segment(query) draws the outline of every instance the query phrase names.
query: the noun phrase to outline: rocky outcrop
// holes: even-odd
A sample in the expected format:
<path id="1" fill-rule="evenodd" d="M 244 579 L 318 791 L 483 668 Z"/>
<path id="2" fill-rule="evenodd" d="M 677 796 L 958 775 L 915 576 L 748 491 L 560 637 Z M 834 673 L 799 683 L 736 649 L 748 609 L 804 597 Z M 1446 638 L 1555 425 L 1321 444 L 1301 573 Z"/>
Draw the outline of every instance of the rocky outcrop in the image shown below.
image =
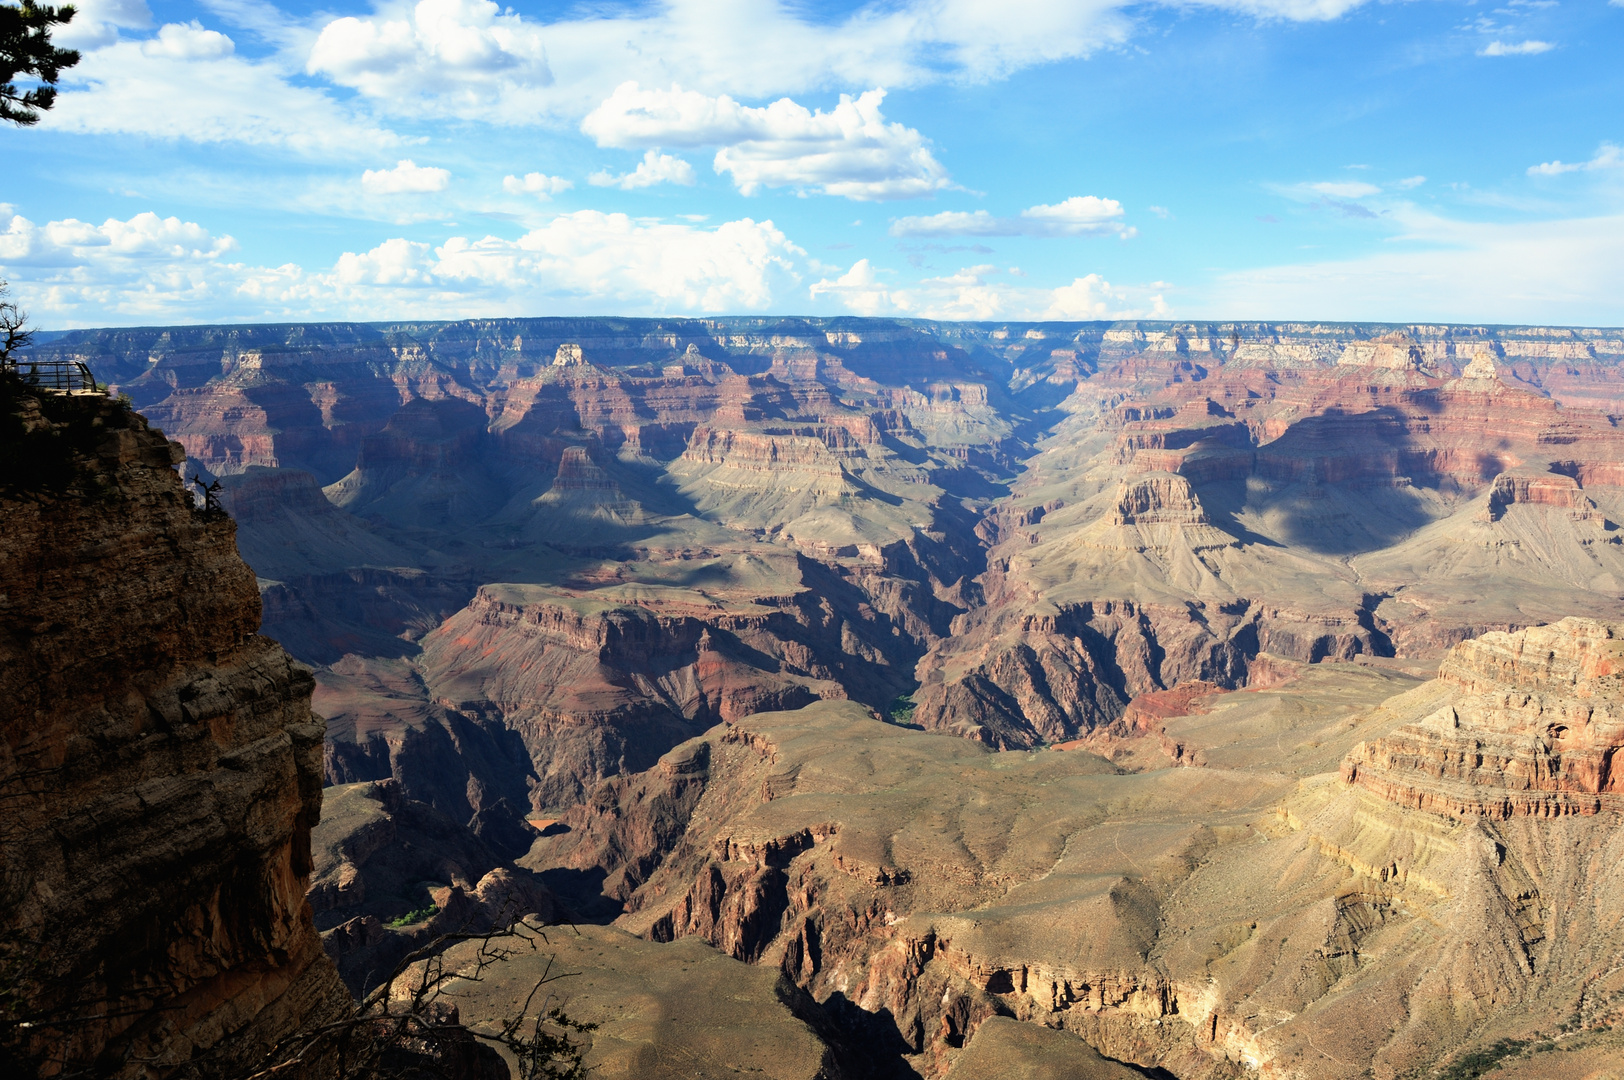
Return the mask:
<path id="1" fill-rule="evenodd" d="M 486 585 L 467 608 L 423 639 L 422 680 L 437 702 L 465 716 L 495 720 L 524 740 L 534 770 L 529 799 L 536 809 L 562 810 L 583 799 L 603 777 L 650 768 L 663 752 L 715 724 L 822 699 L 853 698 L 881 710 L 908 688 L 909 671 L 921 652 L 916 642 L 946 628 L 937 612 L 948 606 L 886 564 L 893 561 L 917 566 L 909 549 L 899 543 L 840 573 L 806 557 L 752 552 L 683 566 L 669 584 L 618 580 L 569 582 L 564 587 Z"/>
<path id="2" fill-rule="evenodd" d="M 1053 614 L 1015 613 L 1005 600 L 960 621 L 962 635 L 927 655 L 917 669 L 922 685 L 915 695 L 915 722 L 931 730 L 950 731 L 1002 749 L 1073 740 L 1119 723 L 1129 702 L 1195 681 L 1227 689 L 1271 681 L 1275 667 L 1269 656 L 1302 661 L 1342 660 L 1381 652 L 1383 639 L 1363 613 L 1328 614 L 1257 603 L 1136 604 L 1130 601 L 1098 601 L 1063 605 Z M 975 661 L 954 678 L 952 666 L 973 642 L 980 645 Z"/>
<path id="3" fill-rule="evenodd" d="M 512 553 L 544 542 L 575 555 L 655 562 L 730 547 L 711 522 L 828 563 L 854 557 L 872 561 L 888 546 L 954 548 L 948 560 L 914 559 L 936 601 L 973 606 L 982 557 L 956 518 L 988 511 L 987 538 L 1038 506 L 1067 509 L 1006 537 L 1047 561 L 1063 533 L 1103 522 L 1115 528 L 1078 538 L 1118 564 L 1072 567 L 1096 580 L 1143 559 L 1176 585 L 1063 598 L 1153 605 L 1199 599 L 1205 611 L 1247 603 L 1287 614 L 1273 647 L 1305 659 L 1397 647 L 1439 649 L 1490 626 L 1520 624 L 1513 616 L 1465 620 L 1429 605 L 1419 633 L 1372 610 L 1415 582 L 1415 570 L 1366 585 L 1334 564 L 1349 555 L 1385 548 L 1545 450 L 1585 442 L 1595 467 L 1622 459 L 1612 435 L 1576 412 L 1619 400 L 1610 363 L 1624 347 L 1615 332 L 1566 329 L 1241 323 L 975 327 L 813 320 L 544 320 L 79 334 L 50 347 L 101 365 L 195 444 L 201 465 L 234 474 L 260 463 L 308 470 L 373 530 L 437 545 L 390 562 L 358 550 L 316 576 L 264 573 L 271 624 L 302 657 L 328 663 L 344 654 L 409 655 L 388 638 L 414 639 L 462 605 L 479 582 L 536 578 L 546 566 Z M 254 558 L 274 562 L 275 522 L 257 518 L 243 527 Z M 399 576 L 410 565 L 458 586 L 436 594 Z M 1076 449 L 1112 439 L 1100 480 Z M 998 601 L 1023 604 L 1052 590 L 1030 579 Z M 993 571 L 1026 577 L 1013 550 L 993 553 Z M 1032 463 L 1014 500 L 996 501 L 1021 461 Z M 1135 492 L 1118 507 L 1094 484 L 1124 482 Z M 319 509 L 288 499 L 303 533 Z M 1052 407 L 1063 389 L 1074 399 L 1040 418 L 1021 402 Z M 1325 597 L 1298 583 L 1318 578 L 1336 582 Z M 1052 436 L 1034 457 L 1031 439 Z"/>
<path id="4" fill-rule="evenodd" d="M 411 399 L 390 417 L 381 430 L 362 441 L 353 472 L 323 489 L 334 504 L 358 515 L 373 515 L 404 522 L 443 527 L 461 521 L 482 519 L 498 509 L 508 494 L 483 464 L 491 443 L 487 414 L 481 405 L 456 396 Z"/>
<path id="5" fill-rule="evenodd" d="M 247 549 L 260 562 L 266 626 L 321 670 L 319 704 L 332 718 L 328 780 L 389 781 L 504 855 L 531 837 L 515 809 L 547 821 L 525 863 L 570 903 L 654 938 L 706 942 L 794 981 L 833 1015 L 882 1032 L 923 1074 L 946 1075 L 993 1016 L 1061 1028 L 1110 1057 L 1191 1077 L 1409 1075 L 1436 1070 L 1490 1029 L 1520 1036 L 1607 1014 L 1590 977 L 1614 943 L 1617 847 L 1598 786 L 1604 750 L 1558 748 L 1552 732 L 1428 737 L 1422 719 L 1471 696 L 1447 679 L 1380 709 L 1333 689 L 1413 686 L 1416 664 L 1486 630 L 1516 630 L 1580 611 L 1624 625 L 1624 546 L 1606 523 L 1624 512 L 1624 397 L 1617 331 L 1317 324 L 940 325 L 862 320 L 597 320 L 92 332 L 57 340 L 165 415 L 202 465 L 227 478 Z M 420 868 L 449 906 L 480 905 L 486 868 Z M 364 912 L 337 926 L 360 949 L 391 928 Z M 1349 785 L 1333 771 L 1358 742 L 1371 754 Z M 1286 662 L 1303 663 L 1296 689 L 1265 686 Z"/>
<path id="6" fill-rule="evenodd" d="M 1154 472 L 1124 480 L 1119 485 L 1116 502 L 1107 520 L 1116 525 L 1163 524 L 1200 525 L 1211 523 L 1186 478 L 1175 473 Z"/>
<path id="7" fill-rule="evenodd" d="M 329 719 L 324 755 L 324 779 L 332 786 L 393 779 L 414 800 L 428 805 L 462 825 L 507 820 L 521 826 L 535 770 L 519 735 L 496 720 L 465 714 L 433 701 L 419 671 L 409 661 L 349 656 L 316 673 L 315 710 Z"/>
<path id="8" fill-rule="evenodd" d="M 237 556 L 229 517 L 197 511 L 172 468 L 182 451 L 126 407 L 98 396 L 26 396 L 7 378 L 0 410 L 0 436 L 9 462 L 41 465 L 7 473 L 0 513 L 0 780 L 5 808 L 0 845 L 7 895 L 0 940 L 11 995 L 5 1018 L 9 1052 L 103 1075 L 159 1077 L 190 1061 L 218 1068 L 250 1057 L 296 1028 L 339 1016 L 348 1000 L 320 946 L 303 893 L 311 868 L 310 834 L 320 810 L 322 723 L 310 711 L 311 678 L 272 640 L 256 635 L 260 606 L 253 574 Z"/>
<path id="9" fill-rule="evenodd" d="M 1380 336 L 1372 341 L 1350 343 L 1336 363 L 1343 366 L 1383 368 L 1398 371 L 1421 370 L 1431 366 L 1419 345 L 1406 334 L 1399 332 Z"/>
<path id="10" fill-rule="evenodd" d="M 791 714 L 761 714 L 686 744 L 643 777 L 606 783 L 592 802 L 564 819 L 570 830 L 537 842 L 527 866 L 601 867 L 625 910 L 619 924 L 662 942 L 701 938 L 729 955 L 780 970 L 803 986 L 835 1017 L 855 1004 L 889 1033 L 867 1035 L 874 1046 L 897 1045 L 924 1075 L 941 1075 L 984 1020 L 1012 1013 L 1003 995 L 1026 992 L 1027 979 L 975 943 L 970 921 L 922 914 L 992 905 L 987 916 L 998 921 L 997 898 L 1052 865 L 1053 848 L 1026 833 L 1027 810 L 998 800 L 1036 777 L 1018 779 L 988 767 L 999 757 L 973 744 L 915 733 L 875 722 L 848 703 L 825 702 Z M 1118 926 L 1142 927 L 1136 907 L 1155 899 L 1128 885 L 1121 904 L 1126 924 L 1107 908 L 1072 913 L 1092 927 L 1105 952 L 1072 957 L 1074 985 L 1084 1000 L 1103 969 L 1113 971 L 1111 986 L 1144 978 L 1115 972 L 1132 950 L 1118 955 Z M 1028 760 L 1046 780 L 1045 820 L 1068 818 L 1073 793 L 1116 771 L 1091 753 L 1069 753 Z M 970 834 L 1019 838 L 967 859 L 962 844 L 981 850 Z M 928 804 L 931 824 L 898 832 L 902 817 Z M 976 824 L 974 806 L 996 806 L 996 820 Z M 1115 1007 L 1131 995 L 1111 989 L 1105 999 Z M 1059 954 L 1079 944 L 1069 936 Z"/>
<path id="11" fill-rule="evenodd" d="M 586 801 L 571 809 L 547 836 L 564 836 L 547 844 L 546 866 L 574 872 L 580 885 L 567 899 L 582 914 L 618 914 L 688 830 L 695 805 L 704 793 L 709 776 L 711 746 L 705 741 L 689 741 L 666 753 L 652 770 L 604 780 Z M 604 870 L 601 879 L 591 872 Z M 614 903 L 607 905 L 598 902 L 605 898 Z"/>
<path id="12" fill-rule="evenodd" d="M 1554 625 L 1509 633 L 1491 633 L 1454 647 L 1440 669 L 1440 679 L 1462 692 L 1460 698 L 1417 722 L 1355 747 L 1342 767 L 1343 778 L 1397 804 L 1443 814 L 1503 819 L 1518 815 L 1545 817 L 1624 811 L 1624 772 L 1615 761 L 1624 743 L 1624 627 L 1572 617 Z"/>
<path id="13" fill-rule="evenodd" d="M 1583 494 L 1580 482 L 1568 475 L 1526 475 L 1500 474 L 1489 490 L 1488 503 L 1483 515 L 1484 520 L 1492 522 L 1503 518 L 1508 507 L 1519 504 L 1565 509 L 1574 520 L 1594 522 L 1605 527 L 1608 523 L 1593 501 Z"/>
<path id="14" fill-rule="evenodd" d="M 822 697 L 846 697 L 845 689 L 807 640 L 827 635 L 826 617 L 809 595 L 810 614 L 791 598 L 769 599 L 729 613 L 713 601 L 676 595 L 663 602 L 609 608 L 553 591 L 515 586 L 486 586 L 466 610 L 425 639 L 424 669 L 434 692 L 464 712 L 493 712 L 525 741 L 536 772 L 530 798 L 537 809 L 572 805 L 603 776 L 648 768 L 665 749 L 716 723 L 779 707 L 796 707 Z"/>
<path id="15" fill-rule="evenodd" d="M 1079 383 L 1069 418 L 1033 461 L 1010 506 L 997 508 L 983 534 L 992 543 L 978 603 L 920 663 L 915 722 L 1013 747 L 1082 736 L 1113 720 L 1128 699 L 1202 678 L 1230 688 L 1248 685 L 1251 661 L 1262 652 L 1307 662 L 1367 655 L 1433 655 L 1483 631 L 1535 624 L 1581 608 L 1622 617 L 1607 482 L 1624 449 L 1610 420 L 1503 383 L 1479 364 L 1471 377 L 1453 380 L 1413 334 L 1349 344 L 1337 364 L 1270 369 L 1226 362 L 1195 373 L 1173 352 L 1148 351 Z M 1097 611 L 1130 612 L 1134 632 L 1098 619 Z M 1568 459 L 1560 447 L 1583 444 L 1590 461 Z"/>

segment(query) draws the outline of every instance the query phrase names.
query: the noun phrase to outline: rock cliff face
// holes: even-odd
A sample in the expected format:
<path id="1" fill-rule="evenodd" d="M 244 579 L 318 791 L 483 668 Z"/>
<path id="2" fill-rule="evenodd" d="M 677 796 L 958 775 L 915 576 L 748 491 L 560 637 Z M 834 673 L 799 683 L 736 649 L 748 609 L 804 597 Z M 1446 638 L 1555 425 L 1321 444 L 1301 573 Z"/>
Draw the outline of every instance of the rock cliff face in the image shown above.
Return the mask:
<path id="1" fill-rule="evenodd" d="M 325 778 L 432 808 L 451 834 L 524 841 L 524 811 L 547 829 L 524 860 L 567 904 L 651 939 L 702 942 L 777 972 L 916 1071 L 938 1078 L 999 1044 L 1074 1045 L 1008 1038 L 997 1016 L 1063 1030 L 1107 1057 L 1188 1077 L 1416 1076 L 1500 1039 L 1561 1038 L 1617 1017 L 1618 882 L 1609 676 L 1588 659 L 1571 679 L 1533 656 L 1567 648 L 1516 633 L 1576 613 L 1623 626 L 1624 337 L 1603 330 L 1312 324 L 955 325 L 867 320 L 578 320 L 82 332 L 47 347 L 85 360 L 171 426 L 198 467 L 220 475 L 263 596 L 266 626 L 317 667 L 317 703 L 330 721 Z M 472 860 L 422 871 L 471 904 L 491 868 Z M 322 904 L 352 896 L 370 859 L 328 865 Z M 379 915 L 338 902 L 324 909 L 364 951 Z M 1578 653 L 1610 656 L 1598 631 Z"/>
<path id="2" fill-rule="evenodd" d="M 398 782 L 390 780 L 328 788 L 321 819 L 312 836 L 314 871 L 308 895 L 328 953 L 357 999 L 363 998 L 411 952 L 446 934 L 477 934 L 524 919 L 533 925 L 558 921 L 554 898 L 531 874 L 510 864 L 510 856 L 526 851 L 536 832 L 517 826 L 476 831 L 426 805 L 404 797 Z"/>
<path id="3" fill-rule="evenodd" d="M 1614 760 L 1624 748 L 1624 627 L 1571 617 L 1553 625 L 1512 633 L 1492 633 L 1456 646 L 1442 664 L 1439 679 L 1459 689 L 1461 698 L 1413 724 L 1398 728 L 1383 738 L 1356 746 L 1343 766 L 1343 778 L 1398 804 L 1444 814 L 1504 819 L 1518 814 L 1544 817 L 1624 811 L 1624 768 Z"/>
<path id="4" fill-rule="evenodd" d="M 857 697 L 881 708 L 906 687 L 906 671 L 917 654 L 851 583 L 828 574 L 819 565 L 770 554 L 749 559 L 708 561 L 704 591 L 673 587 L 563 589 L 512 585 L 484 586 L 468 607 L 423 639 L 420 666 L 436 694 L 462 713 L 493 715 L 523 739 L 536 772 L 530 798 L 537 809 L 572 806 L 604 776 L 649 768 L 663 750 L 720 721 L 732 722 L 757 712 L 799 707 L 817 699 Z M 792 586 L 787 596 L 745 591 L 771 584 Z M 771 565 L 773 581 L 759 571 Z"/>
<path id="5" fill-rule="evenodd" d="M 198 513 L 171 467 L 181 452 L 129 410 L 98 396 L 30 398 L 8 379 L 0 420 L 8 465 L 0 500 L 0 741 L 0 858 L 7 887 L 2 940 L 8 983 L 6 1048 L 22 1056 L 90 1068 L 96 1075 L 157 1076 L 199 1058 L 219 1065 L 260 1051 L 293 1028 L 341 1014 L 348 1000 L 321 948 L 304 895 L 311 868 L 310 834 L 320 812 L 323 723 L 310 712 L 311 678 L 272 640 L 256 635 L 260 605 L 253 574 L 237 556 L 229 518 Z M 31 1038 L 12 1025 L 31 1021 Z"/>

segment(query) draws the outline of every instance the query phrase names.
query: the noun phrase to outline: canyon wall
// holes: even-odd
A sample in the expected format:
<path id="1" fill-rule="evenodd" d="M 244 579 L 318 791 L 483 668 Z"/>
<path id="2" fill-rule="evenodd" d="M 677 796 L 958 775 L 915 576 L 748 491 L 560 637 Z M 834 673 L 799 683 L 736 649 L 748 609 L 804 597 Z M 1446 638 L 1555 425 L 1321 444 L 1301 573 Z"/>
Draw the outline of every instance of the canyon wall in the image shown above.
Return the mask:
<path id="1" fill-rule="evenodd" d="M 265 627 L 335 687 L 329 781 L 398 777 L 440 809 L 477 812 L 488 791 L 528 790 L 533 810 L 560 813 L 606 775 L 639 770 L 716 719 L 841 697 L 1004 748 L 1081 737 L 1117 722 L 1130 699 L 1198 678 L 1228 688 L 1255 682 L 1259 655 L 1309 661 L 1365 655 L 1435 656 L 1465 637 L 1553 620 L 1576 610 L 1622 618 L 1624 451 L 1612 423 L 1624 410 L 1624 336 L 1617 331 L 1529 327 L 1262 323 L 948 324 L 886 319 L 546 319 L 74 332 L 41 352 L 88 361 L 182 442 L 190 470 L 219 477 L 265 599 Z M 499 729 L 518 735 L 531 760 L 515 763 Z M 448 770 L 429 748 L 449 746 L 467 761 Z M 408 669 L 384 678 L 343 673 L 395 664 Z"/>
<path id="2" fill-rule="evenodd" d="M 1540 389 L 1528 368 L 1494 364 L 1489 348 L 1528 348 L 1526 341 L 1456 342 L 1445 353 L 1412 328 L 1344 346 L 1334 362 L 1282 352 L 1286 343 L 1150 350 L 1081 379 L 1057 408 L 1064 414 L 990 520 L 985 602 L 966 613 L 920 665 L 915 721 L 1006 747 L 1076 737 L 1115 722 L 1130 699 L 1194 679 L 1245 686 L 1260 654 L 1311 662 L 1364 655 L 1430 657 L 1482 631 L 1534 625 L 1578 611 L 1619 618 L 1624 551 L 1615 521 L 1621 491 L 1610 479 L 1623 455 L 1611 343 L 1589 369 L 1598 386 L 1569 405 Z"/>
<path id="3" fill-rule="evenodd" d="M 1356 745 L 1343 766 L 1343 778 L 1395 803 L 1454 816 L 1474 815 L 1503 820 L 1515 816 L 1559 817 L 1624 811 L 1624 763 L 1613 760 L 1624 743 L 1624 646 L 1618 626 L 1572 617 L 1557 623 L 1512 634 L 1492 633 L 1454 647 L 1439 671 L 1440 680 L 1460 690 L 1458 700 L 1373 742 Z"/>
<path id="4" fill-rule="evenodd" d="M 237 555 L 229 517 L 198 512 L 173 469 L 182 452 L 139 416 L 103 396 L 32 395 L 9 376 L 0 390 L 0 435 L 7 461 L 0 498 L 0 855 L 6 891 L 0 940 L 6 980 L 5 1049 L 18 1069 L 133 1077 L 164 1076 L 187 1064 L 218 1072 L 247 1062 L 292 1030 L 343 1015 L 349 1000 L 318 939 L 304 894 L 311 868 L 310 835 L 321 808 L 323 722 L 310 712 L 311 676 L 273 641 L 258 634 L 259 600 L 253 574 Z"/>

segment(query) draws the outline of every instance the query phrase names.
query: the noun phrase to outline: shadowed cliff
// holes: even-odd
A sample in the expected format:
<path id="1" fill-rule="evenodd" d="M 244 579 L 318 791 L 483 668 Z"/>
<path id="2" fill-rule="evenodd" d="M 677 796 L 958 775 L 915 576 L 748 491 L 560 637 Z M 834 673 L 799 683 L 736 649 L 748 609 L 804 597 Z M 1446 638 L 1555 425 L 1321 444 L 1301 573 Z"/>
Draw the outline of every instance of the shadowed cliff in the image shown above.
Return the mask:
<path id="1" fill-rule="evenodd" d="M 295 1028 L 342 1014 L 349 1003 L 316 933 L 304 895 L 311 868 L 310 834 L 320 812 L 323 722 L 309 710 L 313 680 L 274 641 L 256 634 L 261 608 L 253 574 L 237 555 L 230 518 L 197 511 L 171 466 L 182 454 L 139 416 L 100 395 L 31 394 L 9 376 L 0 387 L 0 807 L 0 1060 L 6 1075 L 164 1076 L 189 1063 L 214 1073 L 256 1055 Z"/>

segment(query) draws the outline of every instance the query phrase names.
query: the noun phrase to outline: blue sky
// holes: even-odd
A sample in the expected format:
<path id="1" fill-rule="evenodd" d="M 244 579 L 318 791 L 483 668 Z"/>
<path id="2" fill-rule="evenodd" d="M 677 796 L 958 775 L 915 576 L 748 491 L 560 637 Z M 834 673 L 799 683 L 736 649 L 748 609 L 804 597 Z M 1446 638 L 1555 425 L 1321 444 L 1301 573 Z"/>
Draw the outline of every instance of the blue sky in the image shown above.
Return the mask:
<path id="1" fill-rule="evenodd" d="M 194 322 L 573 314 L 845 313 L 967 319 L 1222 318 L 1624 324 L 1624 7 L 1598 0 L 1510 1 L 1211 0 L 1172 4 L 903 0 L 877 4 L 669 3 L 495 5 L 481 0 L 277 5 L 263 0 L 88 0 L 60 38 L 85 54 L 38 128 L 0 130 L 0 271 L 43 327 Z"/>

